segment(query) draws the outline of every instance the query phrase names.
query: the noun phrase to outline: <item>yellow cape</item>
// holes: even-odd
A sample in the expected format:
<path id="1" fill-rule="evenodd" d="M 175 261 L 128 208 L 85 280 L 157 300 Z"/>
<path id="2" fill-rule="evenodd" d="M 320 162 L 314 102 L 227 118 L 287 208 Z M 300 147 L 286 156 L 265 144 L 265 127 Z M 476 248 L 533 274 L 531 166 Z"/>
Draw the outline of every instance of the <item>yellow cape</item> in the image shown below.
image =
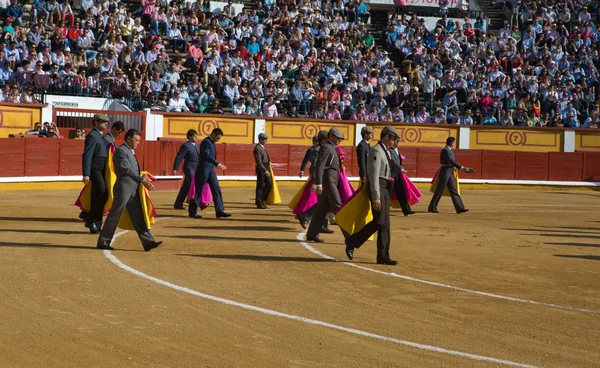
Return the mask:
<path id="1" fill-rule="evenodd" d="M 114 199 L 113 188 L 116 181 L 116 175 L 114 171 L 113 152 L 109 144 L 107 148 L 108 154 L 105 169 L 105 175 L 104 177 L 108 195 L 107 200 L 103 208 L 103 213 L 106 214 L 110 211 Z M 80 194 L 80 195 L 75 204 L 80 207 L 83 212 L 90 212 L 91 210 L 92 182 L 90 181 L 85 185 Z"/>
<path id="2" fill-rule="evenodd" d="M 335 214 L 334 219 L 337 225 L 347 232 L 352 235 L 359 231 L 368 223 L 373 219 L 371 204 L 368 195 L 369 185 L 363 185 L 355 195 Z M 373 235 L 368 240 L 373 240 Z"/>
<path id="3" fill-rule="evenodd" d="M 429 191 L 435 193 L 437 186 L 439 182 L 439 171 L 437 172 L 433 180 Z M 453 174 L 456 184 L 457 191 L 460 196 L 460 191 L 459 180 L 458 171 L 455 167 L 453 170 Z M 447 186 L 444 189 L 443 196 L 450 196 L 450 193 Z"/>
<path id="4" fill-rule="evenodd" d="M 311 178 L 309 177 L 304 183 L 297 193 L 296 194 L 289 203 L 288 206 L 291 210 L 294 210 L 298 204 L 305 190 L 306 186 L 310 184 L 311 182 Z"/>
<path id="5" fill-rule="evenodd" d="M 156 213 L 153 205 L 150 199 L 148 190 L 142 185 L 139 185 L 138 190 L 142 211 L 146 225 L 147 229 L 150 230 L 151 229 L 151 225 L 155 223 L 155 219 Z M 126 208 L 123 213 L 119 222 L 118 227 L 125 230 L 135 230 L 131 221 L 131 218 Z M 148 172 L 145 171 L 141 172 L 142 176 L 146 174 L 152 178 L 152 176 Z"/>
<path id="6" fill-rule="evenodd" d="M 272 187 L 271 191 L 270 191 L 267 199 L 266 204 L 271 205 L 279 204 L 282 203 L 282 202 L 278 188 L 275 177 L 273 173 L 272 167 L 270 165 L 269 170 L 271 177 L 272 183 Z"/>

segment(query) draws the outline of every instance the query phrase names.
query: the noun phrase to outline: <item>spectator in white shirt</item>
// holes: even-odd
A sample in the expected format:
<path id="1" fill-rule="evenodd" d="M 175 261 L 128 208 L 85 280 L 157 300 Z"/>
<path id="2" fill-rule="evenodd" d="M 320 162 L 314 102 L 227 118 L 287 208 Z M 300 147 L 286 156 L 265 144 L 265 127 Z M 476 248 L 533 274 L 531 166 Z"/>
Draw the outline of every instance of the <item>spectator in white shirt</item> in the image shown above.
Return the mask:
<path id="1" fill-rule="evenodd" d="M 172 22 L 171 27 L 168 32 L 168 36 L 171 47 L 172 47 L 173 53 L 177 53 L 177 47 L 182 47 L 182 49 L 185 49 L 185 45 L 187 44 L 187 40 L 184 39 L 182 35 L 180 30 L 177 27 L 177 22 Z"/>
<path id="2" fill-rule="evenodd" d="M 167 111 L 170 112 L 188 112 L 190 111 L 186 104 L 185 105 L 185 100 L 180 97 L 180 93 L 177 89 L 173 95 L 173 96 L 169 101 L 169 105 Z"/>
<path id="3" fill-rule="evenodd" d="M 267 100 L 263 105 L 263 116 L 268 117 L 278 117 L 278 113 L 276 104 L 275 104 L 273 96 L 269 96 Z"/>
<path id="4" fill-rule="evenodd" d="M 233 114 L 236 115 L 242 115 L 246 113 L 246 108 L 245 104 L 243 100 L 238 100 L 234 106 L 233 107 Z"/>
<path id="5" fill-rule="evenodd" d="M 224 87 L 223 93 L 224 97 L 228 100 L 230 108 L 234 109 L 233 108 L 234 104 L 237 102 L 240 96 L 238 88 L 235 80 L 231 79 L 228 84 Z"/>

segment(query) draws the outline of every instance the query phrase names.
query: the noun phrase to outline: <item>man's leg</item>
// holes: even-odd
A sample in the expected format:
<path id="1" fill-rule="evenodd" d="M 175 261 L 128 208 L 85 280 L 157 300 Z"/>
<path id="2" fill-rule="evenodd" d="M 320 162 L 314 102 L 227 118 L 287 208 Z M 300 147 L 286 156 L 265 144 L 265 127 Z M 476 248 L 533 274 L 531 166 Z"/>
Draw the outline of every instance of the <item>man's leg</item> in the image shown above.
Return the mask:
<path id="1" fill-rule="evenodd" d="M 204 173 L 202 168 L 197 168 L 195 175 L 195 193 L 194 198 L 189 204 L 188 213 L 191 218 L 199 214 L 198 213 L 197 210 L 200 204 L 203 189 L 207 182 L 207 175 Z M 214 193 L 213 196 L 214 199 Z"/>
<path id="2" fill-rule="evenodd" d="M 453 176 L 451 176 L 447 182 L 447 186 L 451 195 L 451 198 L 454 206 L 457 213 L 460 213 L 464 208 L 464 206 L 461 198 L 458 192 L 455 180 Z"/>
<path id="3" fill-rule="evenodd" d="M 401 177 L 402 174 L 400 174 L 397 179 L 394 183 L 394 188 L 396 195 L 401 207 L 403 214 L 406 215 L 410 214 L 412 211 L 410 205 L 407 200 L 405 191 L 403 183 Z"/>
<path id="4" fill-rule="evenodd" d="M 152 235 L 148 229 L 144 217 L 141 206 L 139 193 L 136 189 L 135 197 L 128 203 L 126 207 L 128 211 L 133 225 L 143 246 L 145 246 L 155 241 Z"/>
<path id="5" fill-rule="evenodd" d="M 263 201 L 267 201 L 269 195 L 271 190 L 272 190 L 272 178 L 269 176 L 265 176 L 264 181 L 264 186 L 262 192 L 263 197 L 262 198 Z"/>
<path id="6" fill-rule="evenodd" d="M 176 208 L 182 208 L 185 200 L 189 192 L 190 187 L 191 183 L 194 173 L 194 171 L 184 169 L 184 181 L 175 201 L 174 206 Z"/>
<path id="7" fill-rule="evenodd" d="M 306 239 L 311 240 L 317 238 L 321 228 L 324 220 L 326 220 L 326 216 L 330 208 L 330 203 L 328 197 L 324 195 L 321 195 L 314 214 L 312 217 L 309 227 L 307 231 Z"/>
<path id="8" fill-rule="evenodd" d="M 438 175 L 439 177 L 438 184 L 435 191 L 428 208 L 428 211 L 437 211 L 437 206 L 443 194 L 445 188 L 448 181 L 448 175 L 442 167 Z"/>
<path id="9" fill-rule="evenodd" d="M 382 192 L 381 209 L 381 213 L 382 227 L 378 230 L 377 241 L 377 261 L 380 262 L 389 259 L 390 237 L 390 199 L 387 190 L 384 195 Z"/>
<path id="10" fill-rule="evenodd" d="M 219 215 L 224 213 L 224 206 L 221 189 L 215 171 L 211 170 L 208 176 L 208 183 L 210 187 L 215 207 L 216 214 Z"/>
<path id="11" fill-rule="evenodd" d="M 116 196 L 109 214 L 106 219 L 101 231 L 97 244 L 99 247 L 103 247 L 110 246 L 113 237 L 123 212 L 127 205 L 127 200 L 121 196 Z"/>
<path id="12" fill-rule="evenodd" d="M 255 197 L 255 205 L 259 206 L 263 206 L 263 191 L 265 184 L 265 173 L 258 167 L 257 166 L 255 171 L 257 178 L 256 184 Z"/>
<path id="13" fill-rule="evenodd" d="M 106 202 L 107 198 L 107 193 L 106 184 L 104 178 L 104 170 L 91 170 L 90 180 L 92 184 L 92 188 L 91 209 L 89 219 L 90 223 L 87 224 L 90 226 L 93 224 L 97 225 L 99 231 L 102 225 L 102 221 L 104 212 L 104 206 Z"/>

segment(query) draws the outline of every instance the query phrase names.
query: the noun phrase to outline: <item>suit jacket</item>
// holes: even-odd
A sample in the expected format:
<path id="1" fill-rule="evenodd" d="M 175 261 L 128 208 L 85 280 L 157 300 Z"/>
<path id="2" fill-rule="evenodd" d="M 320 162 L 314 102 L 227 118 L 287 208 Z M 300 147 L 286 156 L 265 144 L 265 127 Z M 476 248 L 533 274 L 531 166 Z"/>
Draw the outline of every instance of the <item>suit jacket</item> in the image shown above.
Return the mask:
<path id="1" fill-rule="evenodd" d="M 314 185 L 321 185 L 332 184 L 334 177 L 339 179 L 339 175 L 338 171 L 341 166 L 341 161 L 337 150 L 334 144 L 329 140 L 322 144 L 320 149 L 319 149 L 313 181 Z M 337 180 L 335 184 L 337 186 Z"/>
<path id="2" fill-rule="evenodd" d="M 103 137 L 105 144 L 109 144 L 109 143 L 114 145 L 115 143 L 115 139 L 113 135 L 112 135 L 109 130 Z"/>
<path id="3" fill-rule="evenodd" d="M 174 161 L 173 170 L 178 170 L 180 166 L 182 159 L 184 162 L 183 169 L 195 171 L 199 161 L 199 152 L 196 144 L 188 141 L 181 145 L 178 153 Z"/>
<path id="4" fill-rule="evenodd" d="M 311 147 L 307 149 L 301 165 L 300 171 L 304 171 L 308 162 L 311 162 L 311 169 L 314 163 L 311 159 L 313 152 L 320 146 L 311 146 Z"/>
<path id="5" fill-rule="evenodd" d="M 442 150 L 440 156 L 440 161 L 441 165 L 449 167 L 457 168 L 458 169 L 462 169 L 463 166 L 456 162 L 455 160 L 455 156 L 451 147 L 447 146 L 445 146 Z"/>
<path id="6" fill-rule="evenodd" d="M 402 159 L 399 153 L 396 149 L 391 149 L 389 150 L 390 156 L 391 169 L 391 173 L 390 177 L 396 179 L 403 168 L 402 165 Z"/>
<path id="7" fill-rule="evenodd" d="M 200 158 L 198 167 L 206 171 L 212 171 L 214 166 L 218 166 L 220 164 L 217 159 L 216 143 L 212 140 L 210 136 L 208 136 L 201 142 L 200 149 Z"/>
<path id="8" fill-rule="evenodd" d="M 317 147 L 313 147 L 314 149 L 311 153 L 311 155 L 308 161 L 312 164 L 309 168 L 309 174 L 310 174 L 312 178 L 314 178 L 316 170 L 316 165 L 318 158 L 319 152 L 321 147 L 320 143 Z"/>
<path id="9" fill-rule="evenodd" d="M 144 181 L 140 174 L 140 170 L 138 162 L 133 150 L 124 142 L 115 152 L 113 158 L 115 173 L 117 177 L 113 191 L 114 191 L 115 201 L 129 201 L 135 194 L 139 185 Z"/>
<path id="10" fill-rule="evenodd" d="M 270 158 L 266 150 L 261 144 L 257 144 L 254 149 L 253 152 L 256 167 L 257 171 L 259 170 L 264 173 L 265 172 L 269 170 L 270 164 Z"/>
<path id="11" fill-rule="evenodd" d="M 380 181 L 382 180 L 389 181 L 391 174 L 390 160 L 386 148 L 382 143 L 379 143 L 373 147 L 370 152 L 367 159 L 367 170 L 369 179 L 369 183 L 372 197 L 373 200 L 381 199 L 380 186 Z"/>
<path id="12" fill-rule="evenodd" d="M 90 176 L 91 172 L 92 162 L 94 158 L 107 158 L 108 154 L 105 141 L 103 136 L 101 132 L 94 128 L 86 137 L 85 141 L 84 152 L 82 158 L 82 168 L 83 176 Z"/>
<path id="13" fill-rule="evenodd" d="M 356 149 L 357 157 L 357 161 L 359 169 L 359 175 L 361 178 L 367 176 L 367 164 L 366 160 L 368 155 L 371 150 L 371 148 L 368 142 L 363 139 L 358 145 Z"/>

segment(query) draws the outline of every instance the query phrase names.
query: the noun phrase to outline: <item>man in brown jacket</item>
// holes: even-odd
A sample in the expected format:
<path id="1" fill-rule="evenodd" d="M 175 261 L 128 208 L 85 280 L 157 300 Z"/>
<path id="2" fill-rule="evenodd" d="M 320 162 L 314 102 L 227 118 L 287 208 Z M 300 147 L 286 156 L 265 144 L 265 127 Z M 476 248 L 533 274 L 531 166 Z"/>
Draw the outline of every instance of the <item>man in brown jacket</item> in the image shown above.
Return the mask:
<path id="1" fill-rule="evenodd" d="M 255 147 L 253 152 L 255 161 L 257 178 L 256 189 L 256 198 L 255 202 L 258 209 L 264 209 L 268 208 L 263 204 L 267 199 L 272 187 L 272 180 L 270 172 L 270 159 L 264 145 L 267 143 L 268 137 L 265 133 L 260 133 L 258 137 L 260 142 Z"/>

